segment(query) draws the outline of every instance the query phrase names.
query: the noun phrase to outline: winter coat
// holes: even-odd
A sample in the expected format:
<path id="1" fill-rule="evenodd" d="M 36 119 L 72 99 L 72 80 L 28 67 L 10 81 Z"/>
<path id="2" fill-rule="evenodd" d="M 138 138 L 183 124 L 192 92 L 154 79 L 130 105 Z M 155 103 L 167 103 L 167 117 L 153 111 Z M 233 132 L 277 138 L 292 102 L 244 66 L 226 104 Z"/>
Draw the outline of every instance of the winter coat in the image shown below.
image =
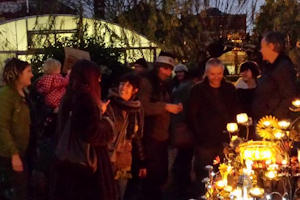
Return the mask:
<path id="1" fill-rule="evenodd" d="M 226 130 L 226 123 L 235 121 L 235 117 L 239 112 L 239 104 L 235 88 L 231 83 L 226 82 L 223 80 L 219 88 L 212 88 L 209 84 L 207 77 L 203 82 L 197 84 L 192 88 L 191 92 L 189 105 L 188 112 L 188 122 L 191 129 L 195 135 L 196 140 L 197 144 L 203 147 L 216 148 L 222 148 L 222 143 L 228 142 L 228 135 L 222 131 Z"/>
<path id="2" fill-rule="evenodd" d="M 271 115 L 275 116 L 279 118 L 284 118 L 289 117 L 289 109 L 288 109 L 291 104 L 292 99 L 296 96 L 296 87 L 295 78 L 296 78 L 292 63 L 288 57 L 284 55 L 279 55 L 273 63 L 268 65 L 266 69 L 263 73 L 261 77 L 258 81 L 258 84 L 254 96 L 252 107 L 252 112 L 257 120 L 262 117 L 266 115 Z"/>
<path id="3" fill-rule="evenodd" d="M 165 110 L 165 105 L 170 102 L 170 99 L 167 88 L 164 82 L 161 81 L 154 72 L 151 72 L 141 79 L 141 86 L 139 92 L 139 98 L 142 103 L 143 108 L 145 113 L 145 119 L 144 132 L 145 138 L 150 137 L 159 141 L 165 141 L 169 138 L 169 134 L 170 114 Z"/>
<path id="4" fill-rule="evenodd" d="M 120 135 L 125 135 L 124 139 L 131 141 L 132 145 L 134 146 L 136 150 L 133 155 L 137 157 L 138 163 L 138 168 L 145 168 L 145 159 L 144 150 L 142 142 L 144 121 L 144 114 L 139 100 L 133 100 L 125 101 L 119 97 L 117 90 L 110 90 L 110 103 L 105 114 L 112 121 L 114 130 L 114 138 L 112 144 L 108 146 L 112 153 L 118 145 L 116 140 L 120 138 Z M 127 175 L 120 172 L 118 177 L 116 170 L 114 177 L 127 178 L 119 175 Z M 127 172 L 129 178 L 131 176 L 129 172 Z M 121 144 L 124 141 L 120 141 Z"/>
<path id="5" fill-rule="evenodd" d="M 187 128 L 187 118 L 188 106 L 190 94 L 192 88 L 195 83 L 191 80 L 188 80 L 181 82 L 178 86 L 173 88 L 171 98 L 173 103 L 177 104 L 182 102 L 183 108 L 182 112 L 179 113 L 175 115 L 176 114 L 172 114 L 171 117 L 171 127 L 170 125 L 171 133 L 171 142 L 174 142 L 176 138 L 175 133 L 176 135 L 176 128 L 178 128 L 178 124 L 182 126 L 183 123 Z"/>
<path id="6" fill-rule="evenodd" d="M 249 87 L 242 78 L 239 78 L 235 84 L 234 84 L 236 88 L 237 92 L 237 93 L 241 107 L 243 113 L 247 113 L 249 117 L 250 116 L 253 117 L 252 111 L 251 107 L 253 102 L 254 94 L 256 86 L 256 84 L 254 88 L 249 88 Z"/>
<path id="7" fill-rule="evenodd" d="M 103 118 L 97 105 L 91 96 L 87 91 L 78 91 L 72 95 L 72 99 L 68 103 L 64 103 L 65 99 L 62 104 L 62 108 L 59 114 L 58 121 L 58 138 L 63 129 L 65 123 L 66 124 L 68 113 L 72 110 L 71 127 L 72 136 L 76 136 L 93 145 L 97 154 L 98 159 L 97 160 L 98 163 L 97 170 L 93 175 L 89 174 L 77 164 L 61 163 L 56 166 L 60 166 L 56 170 L 56 180 L 57 178 L 55 189 L 56 190 L 54 199 L 58 199 L 62 198 L 61 194 L 70 193 L 67 197 L 62 199 L 69 199 L 71 194 L 76 199 L 82 199 L 86 194 L 86 198 L 92 199 L 117 200 L 117 193 L 115 184 L 107 146 L 112 141 L 113 133 L 111 123 Z M 69 191 L 60 192 L 62 187 Z M 90 184 L 92 186 L 87 188 Z M 81 182 L 80 179 L 84 179 Z"/>
<path id="8" fill-rule="evenodd" d="M 68 84 L 69 80 L 69 76 L 64 77 L 60 74 L 47 74 L 43 76 L 37 81 L 36 86 L 38 92 L 45 96 L 45 104 L 50 107 L 54 108 L 58 107 L 64 94 L 65 94 L 66 88 Z"/>
<path id="9" fill-rule="evenodd" d="M 25 98 L 21 97 L 15 88 L 11 86 L 5 86 L 0 89 L 0 156 L 3 157 L 10 158 L 12 155 L 17 153 L 21 155 L 24 155 L 27 149 L 29 141 L 30 131 L 30 113 L 28 104 Z"/>

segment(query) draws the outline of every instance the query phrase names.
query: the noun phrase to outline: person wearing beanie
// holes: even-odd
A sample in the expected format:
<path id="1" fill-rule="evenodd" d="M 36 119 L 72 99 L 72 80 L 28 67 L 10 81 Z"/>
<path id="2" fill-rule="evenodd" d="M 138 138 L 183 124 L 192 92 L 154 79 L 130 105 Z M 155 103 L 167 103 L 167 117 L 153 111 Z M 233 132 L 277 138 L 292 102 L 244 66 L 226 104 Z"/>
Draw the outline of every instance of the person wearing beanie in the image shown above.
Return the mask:
<path id="1" fill-rule="evenodd" d="M 185 65 L 180 63 L 174 67 L 175 76 L 173 79 L 173 86 L 172 90 L 171 99 L 172 103 L 182 103 L 183 107 L 183 111 L 176 115 L 171 115 L 171 119 L 170 130 L 171 134 L 170 138 L 171 144 L 171 150 L 176 154 L 172 168 L 172 178 L 175 187 L 174 198 L 179 199 L 188 199 L 190 194 L 189 195 L 188 189 L 191 183 L 191 177 L 192 161 L 194 149 L 193 140 L 193 135 L 187 123 L 187 111 L 190 94 L 191 89 L 196 83 L 191 76 L 188 69 Z"/>
<path id="2" fill-rule="evenodd" d="M 174 68 L 174 69 L 176 80 L 180 82 L 181 81 L 182 81 L 187 78 L 188 68 L 184 65 L 180 63 L 181 64 L 176 65 Z"/>
<path id="3" fill-rule="evenodd" d="M 171 104 L 166 83 L 170 76 L 175 65 L 174 55 L 166 52 L 162 52 L 158 57 L 154 63 L 154 69 L 143 76 L 141 80 L 141 85 L 139 93 L 139 98 L 145 111 L 144 130 L 144 141 L 145 155 L 147 159 L 146 165 L 147 171 L 147 176 L 144 181 L 142 189 L 144 198 L 150 200 L 154 199 L 158 200 L 162 199 L 162 186 L 166 183 L 168 175 L 168 142 L 169 134 L 170 114 L 179 114 L 182 110 L 182 104 Z"/>
<path id="4" fill-rule="evenodd" d="M 135 73 L 138 74 L 145 73 L 143 72 L 147 71 L 148 67 L 146 60 L 144 58 L 140 58 L 137 60 L 136 61 L 133 66 Z"/>
<path id="5" fill-rule="evenodd" d="M 186 67 L 187 66 L 181 63 L 177 64 L 174 68 L 174 72 L 176 73 L 177 72 L 188 72 L 188 68 Z"/>

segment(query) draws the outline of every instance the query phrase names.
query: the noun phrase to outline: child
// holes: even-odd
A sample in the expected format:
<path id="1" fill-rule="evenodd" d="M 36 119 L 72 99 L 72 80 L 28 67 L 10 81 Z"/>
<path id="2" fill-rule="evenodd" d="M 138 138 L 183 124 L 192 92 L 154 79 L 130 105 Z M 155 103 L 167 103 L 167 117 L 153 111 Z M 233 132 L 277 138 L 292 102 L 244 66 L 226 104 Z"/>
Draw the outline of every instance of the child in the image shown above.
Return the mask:
<path id="1" fill-rule="evenodd" d="M 45 73 L 38 81 L 36 85 L 36 87 L 37 91 L 43 95 L 44 95 L 45 99 L 45 104 L 51 108 L 55 110 L 58 110 L 59 105 L 63 96 L 65 93 L 69 80 L 69 76 L 68 74 L 65 78 L 60 74 L 61 70 L 61 63 L 57 60 L 50 58 L 45 61 L 45 62 L 43 66 L 44 72 Z"/>

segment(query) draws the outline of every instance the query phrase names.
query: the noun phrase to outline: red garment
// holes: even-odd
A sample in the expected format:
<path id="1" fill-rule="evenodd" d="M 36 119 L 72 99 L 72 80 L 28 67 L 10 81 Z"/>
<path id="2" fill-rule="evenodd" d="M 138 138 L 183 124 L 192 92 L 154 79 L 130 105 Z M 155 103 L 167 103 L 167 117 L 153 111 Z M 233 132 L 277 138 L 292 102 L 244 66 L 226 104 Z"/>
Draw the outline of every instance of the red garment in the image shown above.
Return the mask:
<path id="1" fill-rule="evenodd" d="M 51 108 L 55 108 L 58 107 L 64 94 L 65 94 L 66 88 L 68 84 L 69 80 L 69 76 L 64 77 L 60 74 L 48 74 L 43 76 L 42 76 L 40 80 L 38 80 L 36 87 L 38 92 L 39 92 L 45 96 L 45 104 L 51 107 Z"/>

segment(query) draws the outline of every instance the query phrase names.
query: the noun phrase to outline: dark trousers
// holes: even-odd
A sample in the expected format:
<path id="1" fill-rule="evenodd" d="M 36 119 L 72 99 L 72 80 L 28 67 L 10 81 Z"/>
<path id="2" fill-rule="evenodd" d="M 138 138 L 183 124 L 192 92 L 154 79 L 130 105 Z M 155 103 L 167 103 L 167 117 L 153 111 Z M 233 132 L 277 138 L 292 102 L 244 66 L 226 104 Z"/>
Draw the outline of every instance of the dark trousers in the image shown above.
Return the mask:
<path id="1" fill-rule="evenodd" d="M 206 192 L 205 189 L 205 184 L 203 183 L 202 182 L 203 179 L 209 176 L 208 173 L 208 172 L 205 168 L 205 166 L 209 165 L 213 166 L 213 161 L 217 156 L 221 156 L 219 157 L 222 158 L 222 144 L 219 145 L 211 146 L 210 147 L 196 146 L 195 151 L 195 155 L 194 168 L 197 181 L 197 182 L 200 187 L 200 194 L 202 195 Z"/>
<path id="2" fill-rule="evenodd" d="M 98 188 L 99 188 L 96 179 L 96 175 L 91 172 L 91 170 L 79 164 L 75 164 L 65 161 L 57 161 L 53 167 L 53 170 L 51 174 L 50 183 L 51 181 L 49 198 L 52 200 L 95 200 L 100 198 Z"/>
<path id="3" fill-rule="evenodd" d="M 151 138 L 145 138 L 145 150 L 147 161 L 146 165 L 147 171 L 147 176 L 143 182 L 143 195 L 145 200 L 151 199 L 152 200 L 161 200 L 162 198 L 162 186 L 166 183 L 168 175 L 168 141 L 159 141 L 155 139 Z"/>
<path id="4" fill-rule="evenodd" d="M 0 157 L 0 199 L 3 200 L 25 200 L 29 199 L 28 194 L 28 169 L 26 163 L 24 159 L 22 159 L 23 163 L 24 171 L 22 172 L 17 172 L 13 171 L 11 163 L 11 158 L 8 158 Z"/>
<path id="5" fill-rule="evenodd" d="M 174 162 L 172 171 L 175 184 L 178 188 L 177 192 L 179 196 L 184 198 L 187 194 L 187 189 L 191 183 L 192 160 L 194 152 L 194 148 L 178 148 L 177 154 Z"/>
<path id="6" fill-rule="evenodd" d="M 139 177 L 139 170 L 142 166 L 142 168 L 146 167 L 143 165 L 141 166 L 139 162 L 138 155 L 138 149 L 134 142 L 133 144 L 132 153 L 132 164 L 131 168 L 132 178 L 128 180 L 128 182 L 124 198 L 124 200 L 141 200 L 142 198 L 142 183 L 144 179 Z"/>

